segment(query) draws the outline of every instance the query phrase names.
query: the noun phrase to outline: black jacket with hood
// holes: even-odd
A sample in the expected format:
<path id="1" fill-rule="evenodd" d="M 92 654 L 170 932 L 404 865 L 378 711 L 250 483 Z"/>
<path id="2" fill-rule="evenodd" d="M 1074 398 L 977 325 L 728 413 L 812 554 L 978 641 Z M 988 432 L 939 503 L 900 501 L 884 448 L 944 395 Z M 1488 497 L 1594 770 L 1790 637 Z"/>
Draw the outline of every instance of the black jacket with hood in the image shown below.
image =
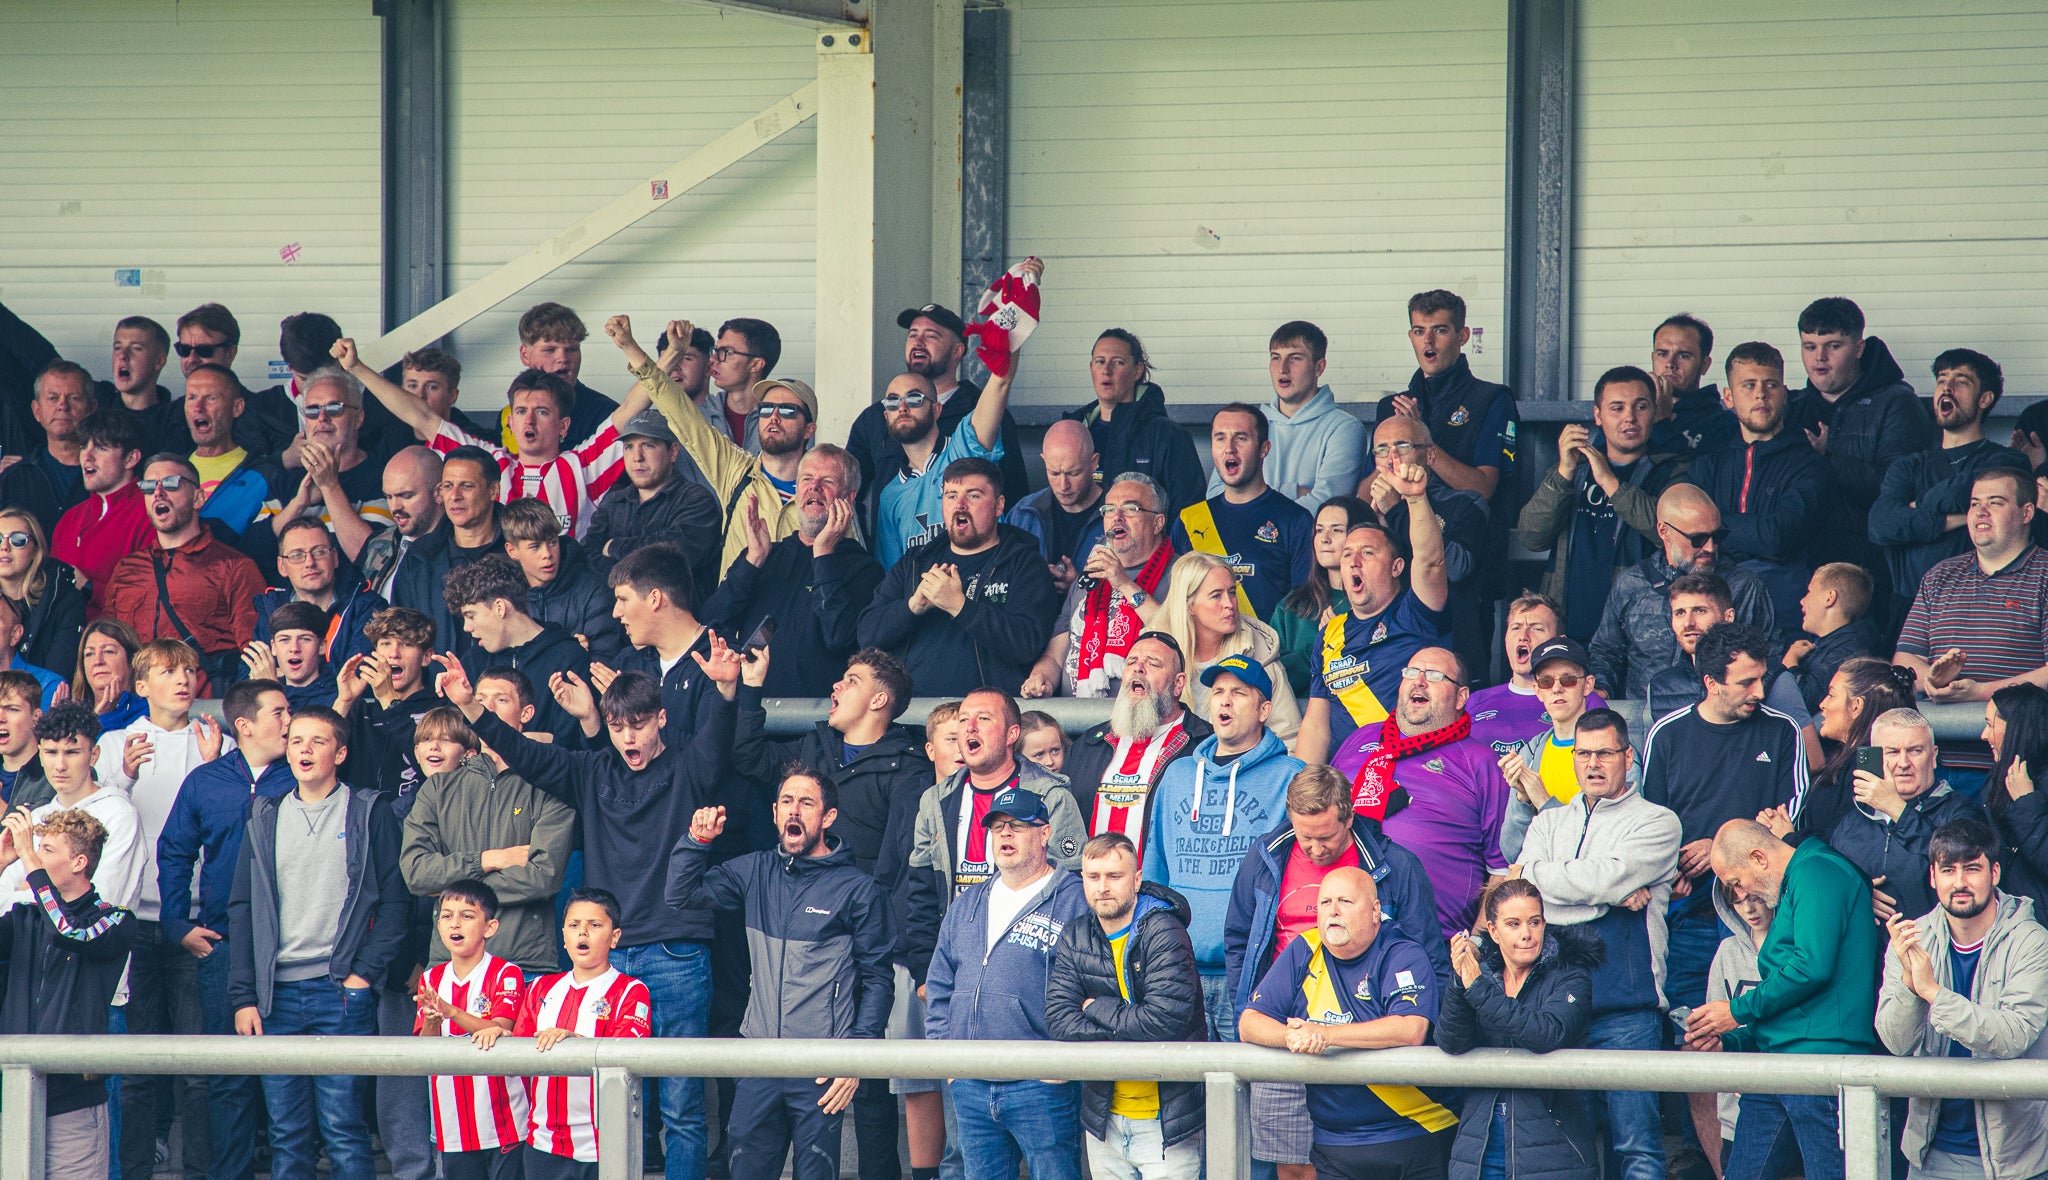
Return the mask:
<path id="1" fill-rule="evenodd" d="M 544 621 L 538 634 L 522 645 L 492 653 L 475 644 L 459 658 L 473 683 L 490 667 L 509 666 L 523 672 L 531 683 L 536 711 L 533 727 L 551 733 L 555 741 L 571 748 L 585 744 L 580 723 L 557 704 L 548 685 L 555 672 L 571 672 L 588 682 L 590 655 L 569 631 Z"/>
<path id="2" fill-rule="evenodd" d="M 1015 695 L 1055 629 L 1062 598 L 1052 581 L 1036 538 L 1012 526 L 998 523 L 996 547 L 965 585 L 966 603 L 956 617 L 934 607 L 920 616 L 908 609 L 911 593 L 931 566 L 962 561 L 944 535 L 912 547 L 884 577 L 857 627 L 860 644 L 890 650 L 909 670 L 918 696 L 958 698 L 985 685 Z"/>
<path id="3" fill-rule="evenodd" d="M 1895 460 L 1939 445 L 1939 431 L 1882 338 L 1865 336 L 1857 381 L 1839 398 L 1831 402 L 1810 385 L 1792 397 L 1786 414 L 1790 432 L 1816 432 L 1823 423 L 1829 427 L 1825 461 L 1837 493 L 1822 504 L 1814 564 L 1844 560 L 1866 566 L 1881 580 L 1888 576 L 1882 556 L 1868 536 L 1870 511 Z"/>
<path id="4" fill-rule="evenodd" d="M 1503 955 L 1491 940 L 1480 940 L 1481 975 L 1468 987 L 1454 981 L 1446 990 L 1435 1031 L 1436 1044 L 1454 1056 L 1481 1047 L 1513 1048 L 1539 1053 L 1581 1046 L 1592 1020 L 1591 972 L 1604 958 L 1604 949 L 1594 933 L 1577 927 L 1550 927 L 1541 956 L 1515 997 L 1503 990 Z M 1563 1090 L 1503 1090 L 1481 1087 L 1467 1090 L 1449 1171 L 1454 1180 L 1479 1180 L 1498 1101 L 1509 1103 L 1507 1173 L 1519 1180 L 1573 1180 L 1595 1173 L 1599 1167 L 1586 1153 L 1595 1138 L 1585 1092 Z"/>
<path id="5" fill-rule="evenodd" d="M 701 622 L 744 641 L 766 617 L 774 617 L 778 628 L 769 645 L 770 661 L 764 692 L 773 697 L 823 697 L 845 669 L 846 659 L 857 649 L 859 617 L 872 604 L 885 572 L 860 541 L 846 537 L 825 557 L 814 556 L 811 545 L 795 533 L 775 542 L 759 569 L 742 555 L 731 564 L 724 581 L 698 611 Z"/>
<path id="6" fill-rule="evenodd" d="M 1168 416 L 1163 389 L 1148 380 L 1140 385 L 1132 402 L 1120 407 L 1113 418 L 1103 422 L 1096 400 L 1066 413 L 1063 418 L 1088 426 L 1097 448 L 1099 479 L 1105 489 L 1120 475 L 1132 472 L 1147 475 L 1164 489 L 1170 502 L 1169 519 L 1177 519 L 1180 511 L 1206 498 L 1208 481 L 1190 435 Z"/>
<path id="7" fill-rule="evenodd" d="M 1202 988 L 1187 927 L 1192 915 L 1184 897 L 1155 882 L 1144 882 L 1135 903 L 1125 946 L 1124 967 L 1130 999 L 1125 1000 L 1110 942 L 1093 916 L 1067 922 L 1053 956 L 1045 997 L 1046 1024 L 1054 1039 L 1066 1041 L 1206 1041 L 1206 1024 Z M 1203 1131 L 1206 1101 L 1199 1083 L 1159 1083 L 1161 1133 L 1168 1148 Z M 1081 1122 L 1090 1134 L 1104 1140 L 1116 1082 L 1087 1082 L 1083 1087 Z"/>
<path id="8" fill-rule="evenodd" d="M 1832 484 L 1827 462 L 1794 426 L 1788 425 L 1773 438 L 1697 456 L 1689 469 L 1688 480 L 1704 489 L 1718 507 L 1727 536 L 1722 547 L 1728 558 L 1743 563 L 1765 583 L 1779 620 L 1787 622 L 1800 614 L 1795 606 L 1806 590 L 1810 572 L 1818 563 L 1814 547 L 1819 523 L 1840 498 Z"/>
<path id="9" fill-rule="evenodd" d="M 105 1035 L 109 1030 L 109 1009 L 127 964 L 130 945 L 138 924 L 133 912 L 110 905 L 91 887 L 75 900 L 63 901 L 44 870 L 30 872 L 25 885 L 33 897 L 0 916 L 0 958 L 7 961 L 4 996 L 0 996 L 0 1035 Z M 47 1077 L 46 1114 L 54 1117 L 105 1103 L 108 1097 L 104 1080 L 72 1074 L 52 1074 Z"/>
<path id="10" fill-rule="evenodd" d="M 585 558 L 581 546 L 562 545 L 559 569 L 554 579 L 547 584 L 529 589 L 527 611 L 536 621 L 556 625 L 573 636 L 581 634 L 588 640 L 587 652 L 601 659 L 623 650 L 627 644 L 622 626 L 612 615 L 614 597 L 605 577 L 599 574 Z M 537 695 L 543 686 L 536 684 Z"/>

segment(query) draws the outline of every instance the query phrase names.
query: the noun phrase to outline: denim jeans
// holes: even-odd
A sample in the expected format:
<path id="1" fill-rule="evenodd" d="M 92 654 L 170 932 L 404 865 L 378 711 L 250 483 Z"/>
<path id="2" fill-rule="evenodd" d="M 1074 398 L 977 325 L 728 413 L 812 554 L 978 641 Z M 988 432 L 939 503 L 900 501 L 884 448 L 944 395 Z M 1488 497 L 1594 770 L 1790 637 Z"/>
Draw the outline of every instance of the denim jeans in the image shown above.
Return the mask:
<path id="1" fill-rule="evenodd" d="M 1597 1094 L 1591 1103 L 1596 1119 L 1604 1115 L 1614 1155 L 1619 1158 L 1619 1170 L 1610 1165 L 1606 1171 L 1625 1180 L 1665 1180 L 1666 1164 L 1662 1144 L 1662 1122 L 1657 1095 L 1645 1092 L 1607 1091 L 1602 1102 Z M 1656 1051 L 1663 1048 L 1663 1015 L 1653 1008 L 1611 1013 L 1595 1017 L 1586 1036 L 1587 1049 Z"/>
<path id="2" fill-rule="evenodd" d="M 1509 1180 L 1507 1168 L 1508 1158 L 1508 1142 L 1510 1138 L 1508 1109 L 1506 1104 L 1498 1102 L 1494 1105 L 1486 1146 L 1481 1165 L 1480 1180 Z"/>
<path id="3" fill-rule="evenodd" d="M 1227 989 L 1227 978 L 1221 974 L 1201 974 L 1200 979 L 1209 1041 L 1238 1042 L 1238 1012 Z"/>
<path id="4" fill-rule="evenodd" d="M 707 944 L 686 939 L 615 949 L 610 960 L 619 971 L 640 980 L 649 990 L 653 1031 L 656 1037 L 703 1037 L 706 1031 L 711 991 L 710 959 Z M 665 1180 L 704 1180 L 706 1158 L 706 1134 L 704 1081 L 696 1078 L 662 1078 L 658 1087 L 664 1149 Z"/>
<path id="5" fill-rule="evenodd" d="M 364 1114 L 369 1079 L 355 1076 L 296 1076 L 266 1075 L 261 1082 L 271 1118 L 272 1180 L 314 1180 L 323 1142 L 331 1167 L 330 1180 L 375 1180 L 370 1129 Z M 345 989 L 326 976 L 310 980 L 275 983 L 270 1014 L 263 1018 L 264 1035 L 374 1036 L 377 1028 L 377 989 Z"/>
<path id="6" fill-rule="evenodd" d="M 1840 1146 L 1836 1097 L 1812 1096 L 1743 1094 L 1741 1099 L 1733 1149 L 1724 1171 L 1724 1180 L 1770 1180 L 1786 1173 L 1788 1164 L 1802 1167 L 1805 1180 L 1839 1180 L 1844 1174 L 1844 1157 Z"/>
<path id="7" fill-rule="evenodd" d="M 1203 1138 L 1199 1132 L 1168 1148 L 1163 1142 L 1163 1125 L 1159 1119 L 1136 1120 L 1110 1113 L 1106 1126 L 1107 1138 L 1099 1139 L 1089 1133 L 1083 1137 L 1092 1180 L 1202 1180 L 1204 1163 Z"/>
<path id="8" fill-rule="evenodd" d="M 1020 1158 L 1028 1167 L 1032 1180 L 1080 1180 L 1079 1141 L 1082 1137 L 1079 1121 L 1080 1086 L 1076 1083 L 1049 1084 L 1036 1081 L 992 1082 L 960 1078 L 948 1084 L 957 1110 L 962 1155 L 967 1176 L 976 1178 L 1016 1176 Z"/>
<path id="9" fill-rule="evenodd" d="M 1667 932 L 1665 999 L 1671 1007 L 1700 1007 L 1705 1001 L 1707 979 L 1713 959 L 1722 941 L 1730 932 L 1720 921 L 1710 898 L 1700 896 L 1698 891 L 1712 888 L 1713 880 L 1709 874 L 1695 880 L 1695 896 L 1670 917 Z"/>
<path id="10" fill-rule="evenodd" d="M 252 1180 L 262 1109 L 262 1092 L 256 1078 L 247 1076 L 213 1076 L 208 1079 L 208 1112 L 212 1157 L 210 1180 Z M 233 1013 L 226 998 L 230 961 L 230 943 L 223 937 L 206 958 L 197 961 L 198 987 L 203 1031 L 209 1035 L 234 1035 Z"/>

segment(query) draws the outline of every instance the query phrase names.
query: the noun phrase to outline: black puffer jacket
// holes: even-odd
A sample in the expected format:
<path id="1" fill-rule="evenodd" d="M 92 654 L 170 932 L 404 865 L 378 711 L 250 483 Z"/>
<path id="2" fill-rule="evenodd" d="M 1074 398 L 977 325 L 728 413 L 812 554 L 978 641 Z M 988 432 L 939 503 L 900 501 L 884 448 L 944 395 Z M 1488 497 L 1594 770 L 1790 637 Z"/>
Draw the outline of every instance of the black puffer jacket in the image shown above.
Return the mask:
<path id="1" fill-rule="evenodd" d="M 18 651 L 27 662 L 70 680 L 75 672 L 80 640 L 85 622 L 87 595 L 79 588 L 73 568 L 46 556 L 42 568 L 46 580 L 41 596 L 33 606 L 17 607 L 25 631 Z"/>
<path id="2" fill-rule="evenodd" d="M 2038 790 L 1996 807 L 1987 807 L 1987 814 L 1999 834 L 2001 846 L 1999 888 L 2012 895 L 2029 898 L 2034 902 L 2037 914 L 2048 913 L 2048 795 Z M 1995 788 L 1987 784 L 1984 798 L 1990 799 Z"/>
<path id="3" fill-rule="evenodd" d="M 1503 989 L 1501 952 L 1490 940 L 1479 944 L 1483 972 L 1468 988 L 1454 983 L 1446 992 L 1436 1028 L 1436 1043 L 1446 1051 L 1458 1055 L 1479 1047 L 1519 1048 L 1539 1053 L 1580 1046 L 1592 1021 L 1591 970 L 1604 959 L 1604 948 L 1590 931 L 1574 927 L 1551 927 L 1539 962 L 1514 998 Z M 1496 1102 L 1509 1103 L 1507 1174 L 1513 1180 L 1553 1177 L 1577 1179 L 1598 1170 L 1586 1151 L 1594 1139 L 1585 1093 L 1576 1091 L 1498 1090 L 1478 1087 L 1467 1091 L 1449 1171 L 1454 1180 L 1477 1180 L 1488 1145 Z"/>
<path id="4" fill-rule="evenodd" d="M 1883 891 L 1896 899 L 1896 909 L 1904 915 L 1925 914 L 1935 907 L 1936 897 L 1927 873 L 1929 840 L 1936 829 L 1960 819 L 1985 819 L 1977 803 L 1951 789 L 1946 782 L 1938 782 L 1934 788 L 1907 802 L 1897 819 L 1887 819 L 1863 804 L 1850 801 L 1825 841 L 1871 879 L 1884 878 Z"/>
<path id="5" fill-rule="evenodd" d="M 1148 381 L 1139 386 L 1133 401 L 1119 408 L 1108 422 L 1101 421 L 1098 402 L 1092 401 L 1063 415 L 1088 427 L 1097 446 L 1099 478 L 1105 490 L 1122 474 L 1135 472 L 1147 475 L 1164 489 L 1170 502 L 1170 518 L 1205 497 L 1208 483 L 1191 437 L 1167 413 L 1163 389 Z"/>
<path id="6" fill-rule="evenodd" d="M 1882 339 L 1866 335 L 1856 383 L 1832 404 L 1811 385 L 1793 395 L 1787 408 L 1788 430 L 1811 433 L 1824 423 L 1830 428 L 1825 458 L 1837 493 L 1821 505 L 1813 563 L 1852 561 L 1867 566 L 1880 580 L 1888 578 L 1888 569 L 1868 534 L 1870 513 L 1893 461 L 1938 445 L 1939 431 Z"/>
<path id="7" fill-rule="evenodd" d="M 1078 1041 L 1204 1041 L 1206 1032 L 1201 984 L 1187 927 L 1191 913 L 1185 898 L 1163 886 L 1146 881 L 1136 901 L 1125 958 L 1131 999 L 1124 1000 L 1117 976 L 1112 949 L 1097 920 L 1078 920 L 1067 923 L 1055 952 L 1046 993 L 1046 1023 L 1054 1039 Z M 1206 1114 L 1202 1086 L 1192 1083 L 1160 1083 L 1162 1134 L 1168 1147 L 1202 1131 Z M 1105 1137 L 1115 1082 L 1084 1083 L 1081 1117 L 1084 1128 L 1099 1138 Z"/>
<path id="8" fill-rule="evenodd" d="M 547 584 L 529 589 L 528 614 L 537 621 L 554 624 L 574 635 L 584 635 L 588 641 L 587 651 L 599 659 L 614 659 L 627 645 L 622 625 L 612 616 L 614 597 L 605 577 L 599 574 L 585 558 L 581 547 L 564 543 L 561 548 L 559 573 Z"/>

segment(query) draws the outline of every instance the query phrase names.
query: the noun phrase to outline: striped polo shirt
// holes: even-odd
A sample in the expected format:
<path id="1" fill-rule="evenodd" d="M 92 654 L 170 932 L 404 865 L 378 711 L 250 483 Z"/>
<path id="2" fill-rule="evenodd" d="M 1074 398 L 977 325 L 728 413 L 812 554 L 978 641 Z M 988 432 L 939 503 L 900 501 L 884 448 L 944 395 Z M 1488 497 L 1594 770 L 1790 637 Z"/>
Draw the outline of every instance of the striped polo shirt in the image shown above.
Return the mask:
<path id="1" fill-rule="evenodd" d="M 1932 661 L 1949 648 L 1961 648 L 1966 656 L 1962 676 L 1984 683 L 2027 673 L 2048 664 L 2048 552 L 2032 546 L 2001 569 L 1986 574 L 1974 552 L 1941 561 L 1928 572 L 1908 613 L 1896 650 Z M 1943 763 L 1962 767 L 1985 768 L 1992 766 L 1988 748 L 1979 742 L 1943 743 Z"/>

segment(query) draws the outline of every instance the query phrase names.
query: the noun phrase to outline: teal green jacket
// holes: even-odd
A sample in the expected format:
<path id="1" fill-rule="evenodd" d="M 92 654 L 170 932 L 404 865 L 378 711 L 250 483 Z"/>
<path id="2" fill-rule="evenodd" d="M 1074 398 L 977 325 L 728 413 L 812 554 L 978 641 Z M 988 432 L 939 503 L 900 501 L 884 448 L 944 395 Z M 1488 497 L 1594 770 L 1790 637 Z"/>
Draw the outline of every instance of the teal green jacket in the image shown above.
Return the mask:
<path id="1" fill-rule="evenodd" d="M 1819 839 L 1806 839 L 1797 846 L 1784 875 L 1777 912 L 1757 957 L 1762 982 L 1731 1002 L 1731 1014 L 1742 1026 L 1724 1036 L 1724 1047 L 1729 1050 L 1826 1054 L 1878 1054 L 1874 1024 L 1882 938 L 1874 921 L 1870 884 L 1851 862 Z"/>

